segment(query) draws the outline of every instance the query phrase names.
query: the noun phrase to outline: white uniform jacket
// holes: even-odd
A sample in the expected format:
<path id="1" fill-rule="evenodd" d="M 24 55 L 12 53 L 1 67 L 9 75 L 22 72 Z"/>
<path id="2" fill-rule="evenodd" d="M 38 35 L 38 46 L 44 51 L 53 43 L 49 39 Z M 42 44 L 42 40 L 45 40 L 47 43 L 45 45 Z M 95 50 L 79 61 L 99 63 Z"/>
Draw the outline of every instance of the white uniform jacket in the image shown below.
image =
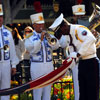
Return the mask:
<path id="1" fill-rule="evenodd" d="M 82 59 L 88 59 L 94 57 L 96 57 L 96 46 L 95 45 L 96 39 L 90 31 L 89 29 L 84 26 L 80 25 L 71 25 L 70 28 L 70 33 L 73 39 L 72 42 L 76 48 L 76 51 L 80 54 L 81 54 Z M 66 39 L 63 38 L 60 39 L 60 45 L 64 47 L 65 45 L 66 47 L 66 40 L 67 38 L 64 36 Z"/>
<path id="2" fill-rule="evenodd" d="M 25 45 L 26 49 L 30 52 L 31 62 L 51 62 L 52 60 L 52 50 L 54 50 L 58 48 L 59 47 L 59 43 L 57 39 L 57 43 L 54 45 L 49 44 L 46 38 L 44 38 L 44 39 L 41 43 L 40 36 L 42 34 L 35 32 L 37 31 L 34 31 L 32 36 L 26 39 L 25 41 Z M 50 36 L 55 37 L 53 35 Z"/>
<path id="3" fill-rule="evenodd" d="M 11 32 L 2 25 L 2 27 L 0 29 L 0 49 L 1 47 L 0 52 L 0 62 L 3 62 L 10 61 L 13 68 L 17 67 L 16 66 L 19 62 L 19 60 L 17 56 L 16 55 L 15 47 L 13 39 Z M 4 45 L 8 45 L 8 49 L 7 50 L 1 49 L 5 46 Z"/>

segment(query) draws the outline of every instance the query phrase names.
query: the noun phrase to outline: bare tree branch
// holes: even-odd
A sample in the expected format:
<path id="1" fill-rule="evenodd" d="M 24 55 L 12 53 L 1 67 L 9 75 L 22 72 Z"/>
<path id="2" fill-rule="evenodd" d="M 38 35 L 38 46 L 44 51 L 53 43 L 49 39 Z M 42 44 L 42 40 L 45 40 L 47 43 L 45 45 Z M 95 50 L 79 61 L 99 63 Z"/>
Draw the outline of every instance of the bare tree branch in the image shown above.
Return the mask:
<path id="1" fill-rule="evenodd" d="M 8 24 L 12 23 L 13 19 L 15 18 L 19 11 L 23 6 L 25 4 L 26 0 L 21 0 L 17 3 L 19 4 L 16 4 L 16 0 L 13 0 L 12 6 L 11 8 L 10 1 L 11 0 L 1 0 L 2 4 L 3 2 L 4 8 L 3 6 L 4 10 L 4 24 Z M 12 9 L 12 7 L 13 7 L 13 8 Z"/>
<path id="2" fill-rule="evenodd" d="M 11 9 L 12 9 L 16 6 L 17 0 L 13 0 Z"/>
<path id="3" fill-rule="evenodd" d="M 12 19 L 14 19 L 18 12 L 23 6 L 25 4 L 26 0 L 21 0 L 15 7 L 12 11 Z"/>
<path id="4" fill-rule="evenodd" d="M 4 19 L 5 17 L 4 23 L 11 23 L 12 20 L 11 15 L 10 3 L 9 0 L 3 0 L 4 8 Z"/>

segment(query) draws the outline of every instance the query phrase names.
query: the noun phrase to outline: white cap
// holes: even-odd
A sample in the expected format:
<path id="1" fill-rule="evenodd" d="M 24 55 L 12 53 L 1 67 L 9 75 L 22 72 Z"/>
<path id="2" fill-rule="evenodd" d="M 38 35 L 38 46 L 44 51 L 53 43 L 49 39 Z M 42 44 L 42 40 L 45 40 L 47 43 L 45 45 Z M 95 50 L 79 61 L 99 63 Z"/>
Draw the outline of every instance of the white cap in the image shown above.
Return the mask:
<path id="1" fill-rule="evenodd" d="M 61 14 L 53 23 L 49 28 L 53 30 L 54 31 L 62 22 L 64 18 L 63 19 L 63 14 L 61 12 Z"/>
<path id="2" fill-rule="evenodd" d="M 45 23 L 43 16 L 43 13 L 36 13 L 38 14 L 34 14 L 30 15 L 30 18 L 32 22 L 33 25 L 35 23 L 40 24 Z"/>
<path id="3" fill-rule="evenodd" d="M 85 15 L 86 11 L 85 13 L 85 5 L 74 5 L 73 7 L 72 5 L 72 10 L 74 15 Z"/>
<path id="4" fill-rule="evenodd" d="M 0 5 L 0 16 L 4 15 L 3 14 L 3 8 L 1 3 Z"/>

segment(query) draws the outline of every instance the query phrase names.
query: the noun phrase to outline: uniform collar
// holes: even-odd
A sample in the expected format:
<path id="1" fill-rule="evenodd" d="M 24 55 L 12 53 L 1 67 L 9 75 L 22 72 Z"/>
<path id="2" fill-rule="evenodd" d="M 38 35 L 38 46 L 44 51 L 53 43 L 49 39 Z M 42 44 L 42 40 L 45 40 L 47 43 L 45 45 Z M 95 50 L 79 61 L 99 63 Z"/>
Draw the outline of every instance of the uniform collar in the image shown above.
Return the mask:
<path id="1" fill-rule="evenodd" d="M 34 30 L 34 31 L 36 35 L 40 34 L 42 33 L 39 33 Z"/>
<path id="2" fill-rule="evenodd" d="M 38 33 L 34 30 L 35 35 L 39 35 L 37 36 L 41 37 L 41 33 Z"/>
<path id="3" fill-rule="evenodd" d="M 76 25 L 72 24 L 70 26 L 70 33 L 72 36 L 75 32 L 74 33 L 75 29 L 79 26 L 75 24 Z"/>
<path id="4" fill-rule="evenodd" d="M 1 29 L 3 29 L 4 26 L 2 25 L 0 28 Z"/>

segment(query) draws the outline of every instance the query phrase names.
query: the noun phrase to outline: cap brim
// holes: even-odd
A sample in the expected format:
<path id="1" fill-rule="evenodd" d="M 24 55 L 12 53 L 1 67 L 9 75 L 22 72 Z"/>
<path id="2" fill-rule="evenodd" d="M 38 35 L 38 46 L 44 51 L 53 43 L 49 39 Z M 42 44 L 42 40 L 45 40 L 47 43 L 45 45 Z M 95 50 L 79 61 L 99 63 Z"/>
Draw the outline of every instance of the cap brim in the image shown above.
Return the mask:
<path id="1" fill-rule="evenodd" d="M 85 15 L 85 12 L 81 12 L 79 13 L 74 13 L 74 15 Z"/>
<path id="2" fill-rule="evenodd" d="M 0 13 L 0 16 L 3 16 L 3 13 Z"/>
<path id="3" fill-rule="evenodd" d="M 46 22 L 44 21 L 37 21 L 39 22 L 35 22 L 37 24 L 44 24 Z M 34 25 L 34 21 L 33 23 Z"/>
<path id="4" fill-rule="evenodd" d="M 54 22 L 49 28 L 53 30 L 53 31 L 60 25 L 63 20 L 63 14 L 61 12 L 61 14 Z"/>

